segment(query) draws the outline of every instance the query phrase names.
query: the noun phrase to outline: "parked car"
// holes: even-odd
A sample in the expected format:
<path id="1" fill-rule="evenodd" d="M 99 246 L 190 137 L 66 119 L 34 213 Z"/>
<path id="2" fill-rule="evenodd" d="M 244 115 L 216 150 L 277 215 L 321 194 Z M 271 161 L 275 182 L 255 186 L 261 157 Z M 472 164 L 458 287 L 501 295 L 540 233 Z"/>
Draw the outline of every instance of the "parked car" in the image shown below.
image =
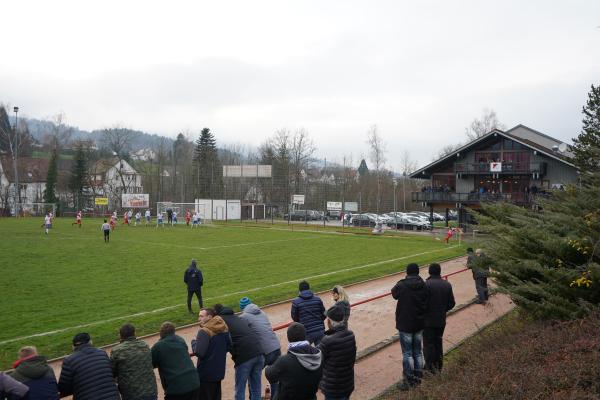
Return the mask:
<path id="1" fill-rule="evenodd" d="M 428 221 L 424 221 L 414 216 L 407 215 L 402 217 L 397 217 L 394 221 L 387 223 L 388 226 L 395 229 L 421 230 L 430 229 L 431 227 Z"/>
<path id="2" fill-rule="evenodd" d="M 309 219 L 307 210 L 294 210 L 289 213 L 284 214 L 284 219 L 294 221 L 294 220 L 303 221 Z"/>
<path id="3" fill-rule="evenodd" d="M 376 225 L 377 221 L 373 217 L 366 214 L 355 214 L 352 218 L 351 222 L 353 226 L 360 227 L 373 227 Z"/>
<path id="4" fill-rule="evenodd" d="M 340 219 L 342 214 L 341 211 L 337 210 L 329 210 L 326 215 L 331 219 Z"/>

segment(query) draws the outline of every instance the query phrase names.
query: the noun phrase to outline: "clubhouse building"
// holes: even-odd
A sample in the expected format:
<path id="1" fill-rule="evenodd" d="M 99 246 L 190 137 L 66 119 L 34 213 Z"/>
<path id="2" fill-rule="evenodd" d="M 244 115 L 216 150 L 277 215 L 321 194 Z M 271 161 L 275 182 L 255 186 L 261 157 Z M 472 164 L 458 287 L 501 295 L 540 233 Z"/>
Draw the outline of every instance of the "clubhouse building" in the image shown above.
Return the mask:
<path id="1" fill-rule="evenodd" d="M 479 208 L 482 202 L 497 201 L 505 201 L 528 207 L 534 206 L 536 197 L 546 194 L 553 190 L 561 190 L 565 185 L 578 182 L 578 170 L 569 160 L 568 146 L 561 141 L 522 125 L 518 125 L 506 131 L 496 129 L 474 140 L 411 174 L 410 178 L 430 180 L 420 192 L 412 192 L 412 201 L 420 203 L 432 211 L 445 209 L 447 215 L 449 209 L 457 209 L 459 225 L 465 229 L 469 218 L 464 207 Z"/>

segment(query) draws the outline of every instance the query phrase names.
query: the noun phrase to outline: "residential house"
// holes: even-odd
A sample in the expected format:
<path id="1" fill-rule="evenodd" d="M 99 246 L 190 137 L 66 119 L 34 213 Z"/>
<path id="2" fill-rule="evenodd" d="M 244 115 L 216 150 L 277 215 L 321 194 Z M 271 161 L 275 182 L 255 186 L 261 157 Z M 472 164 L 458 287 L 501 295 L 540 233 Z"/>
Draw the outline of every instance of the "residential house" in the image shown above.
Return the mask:
<path id="1" fill-rule="evenodd" d="M 121 206 L 121 194 L 128 193 L 134 194 L 139 193 L 143 193 L 142 176 L 125 160 L 120 160 L 116 157 L 108 159 L 103 159 L 96 162 L 90 167 L 90 174 L 91 188 L 95 197 L 109 197 L 109 206 L 112 208 Z"/>

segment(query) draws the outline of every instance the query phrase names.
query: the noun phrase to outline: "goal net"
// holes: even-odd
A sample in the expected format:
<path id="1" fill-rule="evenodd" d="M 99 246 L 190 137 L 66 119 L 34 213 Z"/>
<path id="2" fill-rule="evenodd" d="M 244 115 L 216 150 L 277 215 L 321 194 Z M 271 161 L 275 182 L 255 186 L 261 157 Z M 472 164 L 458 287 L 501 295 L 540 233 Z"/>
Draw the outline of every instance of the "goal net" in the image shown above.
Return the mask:
<path id="1" fill-rule="evenodd" d="M 46 213 L 51 212 L 56 217 L 56 204 L 52 203 L 17 203 L 15 216 L 22 217 L 33 216 L 38 217 L 45 216 Z"/>
<path id="2" fill-rule="evenodd" d="M 177 217 L 178 223 L 185 223 L 185 216 L 188 209 L 192 214 L 195 212 L 199 214 L 201 219 L 202 223 L 208 223 L 212 222 L 212 213 L 209 207 L 208 209 L 205 204 L 197 203 L 187 203 L 165 202 L 157 202 L 157 215 L 160 211 L 163 214 L 165 222 L 167 219 L 168 209 L 176 213 Z"/>

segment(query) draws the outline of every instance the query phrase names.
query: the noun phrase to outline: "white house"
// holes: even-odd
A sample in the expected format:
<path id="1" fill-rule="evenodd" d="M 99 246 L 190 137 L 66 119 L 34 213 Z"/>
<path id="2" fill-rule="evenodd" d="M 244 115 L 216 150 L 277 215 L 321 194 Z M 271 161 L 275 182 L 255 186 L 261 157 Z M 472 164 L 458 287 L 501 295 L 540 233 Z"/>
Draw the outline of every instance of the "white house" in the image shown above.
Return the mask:
<path id="1" fill-rule="evenodd" d="M 143 193 L 142 177 L 127 161 L 114 158 L 108 159 L 100 160 L 93 164 L 90 170 L 90 174 L 92 190 L 95 196 L 100 197 L 109 197 L 110 207 L 120 206 L 121 194 L 126 193 Z"/>
<path id="2" fill-rule="evenodd" d="M 46 180 L 49 163 L 49 159 L 36 159 L 27 157 L 19 158 L 17 167 L 19 176 L 20 199 L 21 203 L 38 203 L 43 202 L 43 194 L 46 187 Z M 15 181 L 13 164 L 11 158 L 7 156 L 0 159 L 0 209 L 7 210 L 14 208 L 15 192 Z"/>

